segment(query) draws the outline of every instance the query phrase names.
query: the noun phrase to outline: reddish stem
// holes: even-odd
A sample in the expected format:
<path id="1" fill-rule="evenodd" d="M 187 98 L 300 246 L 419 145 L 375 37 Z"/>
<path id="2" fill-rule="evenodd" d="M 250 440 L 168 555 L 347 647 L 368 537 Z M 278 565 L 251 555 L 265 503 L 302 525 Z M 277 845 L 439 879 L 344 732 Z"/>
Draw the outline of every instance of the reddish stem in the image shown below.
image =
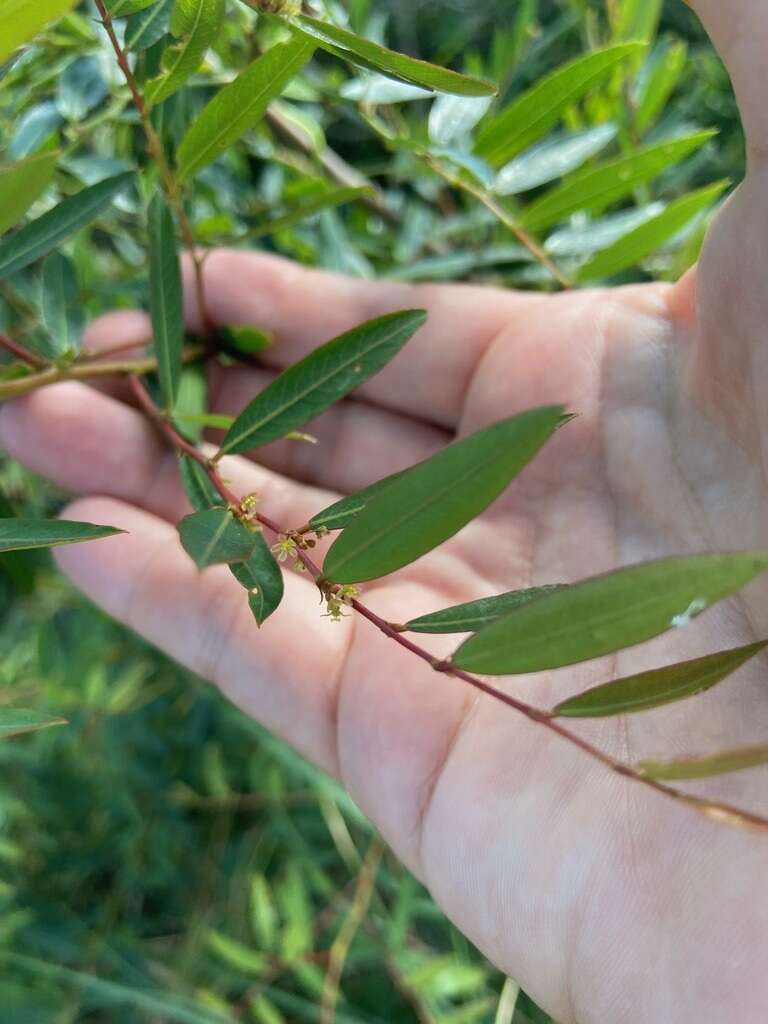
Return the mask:
<path id="1" fill-rule="evenodd" d="M 0 345 L 19 359 L 36 369 L 41 369 L 45 368 L 49 365 L 47 361 L 12 339 L 3 333 L 0 333 Z"/>

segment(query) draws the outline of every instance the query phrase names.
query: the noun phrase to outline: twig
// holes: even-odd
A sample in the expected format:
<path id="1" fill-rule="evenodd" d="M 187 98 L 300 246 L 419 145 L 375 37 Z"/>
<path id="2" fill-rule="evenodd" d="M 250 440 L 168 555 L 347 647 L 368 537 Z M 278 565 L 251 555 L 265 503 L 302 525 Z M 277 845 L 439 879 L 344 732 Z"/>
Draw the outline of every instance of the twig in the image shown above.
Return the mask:
<path id="1" fill-rule="evenodd" d="M 399 628 L 385 620 L 355 598 L 350 606 L 386 636 L 440 673 L 460 680 L 512 709 L 532 723 L 556 735 L 617 775 L 675 801 L 715 821 L 753 827 L 768 831 L 768 818 L 724 802 L 712 801 L 682 791 L 644 775 L 639 770 L 614 758 L 567 728 L 554 718 L 552 712 L 535 707 L 462 670 L 451 661 L 438 659 L 406 637 Z M 183 439 L 154 404 L 140 378 L 134 377 L 131 382 L 137 399 L 163 433 L 170 444 L 199 463 L 229 506 L 236 510 L 242 507 L 242 501 L 228 486 L 219 472 L 217 462 Z M 305 551 L 299 548 L 295 553 L 317 584 L 326 583 L 320 568 Z M 260 524 L 279 536 L 292 536 L 291 531 L 286 531 L 265 515 L 259 514 L 256 518 Z"/>
<path id="2" fill-rule="evenodd" d="M 3 333 L 0 333 L 0 347 L 4 348 L 16 357 L 16 358 L 37 369 L 45 368 L 49 365 L 46 360 L 12 339 Z"/>

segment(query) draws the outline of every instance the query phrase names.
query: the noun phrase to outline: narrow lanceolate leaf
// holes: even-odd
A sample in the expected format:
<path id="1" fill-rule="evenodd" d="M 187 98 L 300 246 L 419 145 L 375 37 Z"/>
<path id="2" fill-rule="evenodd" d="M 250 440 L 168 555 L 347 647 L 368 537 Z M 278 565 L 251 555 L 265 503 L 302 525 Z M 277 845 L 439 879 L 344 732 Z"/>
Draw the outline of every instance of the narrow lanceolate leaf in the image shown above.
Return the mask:
<path id="1" fill-rule="evenodd" d="M 683 627 L 711 605 L 733 594 L 768 568 L 768 552 L 679 557 L 636 565 L 567 586 L 515 611 L 468 639 L 453 657 L 457 667 L 484 674 L 508 674 L 534 672 L 574 664 L 609 654 L 644 642 L 671 629 Z"/>
<path id="2" fill-rule="evenodd" d="M 185 180 L 216 159 L 245 133 L 257 126 L 262 119 L 270 102 L 279 95 L 309 60 L 315 48 L 314 43 L 302 35 L 297 35 L 285 43 L 276 45 L 253 63 L 231 83 L 220 90 L 193 122 L 179 147 L 177 157 L 179 179 Z"/>
<path id="3" fill-rule="evenodd" d="M 703 131 L 654 145 L 594 168 L 590 168 L 576 173 L 529 205 L 523 214 L 522 221 L 528 229 L 539 231 L 559 222 L 577 212 L 587 212 L 596 215 L 631 194 L 638 186 L 649 182 L 667 168 L 679 162 L 714 136 L 712 131 Z"/>
<path id="4" fill-rule="evenodd" d="M 301 15 L 291 21 L 291 26 L 305 33 L 324 49 L 358 66 L 434 91 L 467 96 L 490 96 L 497 92 L 496 86 L 492 83 L 458 73 L 388 49 L 338 26 L 307 16 Z"/>
<path id="5" fill-rule="evenodd" d="M 647 760 L 640 763 L 636 766 L 637 771 L 646 777 L 660 781 L 684 781 L 708 778 L 768 765 L 768 745 L 755 745 L 725 751 L 718 754 L 687 759 L 680 759 L 666 762 Z"/>
<path id="6" fill-rule="evenodd" d="M 605 278 L 638 264 L 675 236 L 697 216 L 711 207 L 729 185 L 729 181 L 722 181 L 691 193 L 673 202 L 661 213 L 647 221 L 598 254 L 580 269 L 577 278 L 581 282 Z"/>
<path id="7" fill-rule="evenodd" d="M 558 584 L 515 591 L 458 605 L 407 622 L 407 629 L 412 632 L 432 634 L 442 634 L 476 632 L 491 624 L 515 609 L 560 588 Z"/>
<path id="8" fill-rule="evenodd" d="M 337 583 L 355 583 L 382 577 L 414 561 L 441 544 L 474 519 L 492 503 L 538 452 L 563 421 L 563 408 L 546 407 L 533 410 L 493 425 L 453 444 L 404 474 L 374 497 L 335 542 L 325 559 L 324 575 Z"/>
<path id="9" fill-rule="evenodd" d="M 542 80 L 513 102 L 487 124 L 478 137 L 476 153 L 494 166 L 500 166 L 547 134 L 567 109 L 608 77 L 616 66 L 643 49 L 643 44 L 629 43 L 615 46 L 589 54 L 564 66 Z"/>
<path id="10" fill-rule="evenodd" d="M 767 647 L 766 642 L 762 642 L 655 670 L 641 673 L 592 688 L 558 705 L 553 712 L 556 717 L 597 718 L 645 711 L 689 698 L 710 689 L 725 679 Z"/>
<path id="11" fill-rule="evenodd" d="M 239 521 L 228 509 L 222 507 L 196 512 L 182 520 L 178 526 L 181 542 L 184 548 L 200 569 L 216 564 L 242 562 L 249 558 L 255 549 L 258 534 Z"/>
<path id="12" fill-rule="evenodd" d="M 283 574 L 268 546 L 261 535 L 256 535 L 256 545 L 250 557 L 245 561 L 230 567 L 237 580 L 249 591 L 249 604 L 258 624 L 263 624 L 266 620 L 278 607 L 283 597 L 284 589 Z"/>
<path id="13" fill-rule="evenodd" d="M 33 710 L 2 708 L 0 712 L 0 739 L 37 731 L 48 728 L 67 724 L 64 719 L 47 715 Z"/>
<path id="14" fill-rule="evenodd" d="M 389 476 L 355 493 L 340 500 L 319 513 L 311 519 L 309 524 L 313 530 L 322 529 L 332 531 L 346 528 L 365 508 L 371 499 L 405 474 L 401 472 Z"/>
<path id="15" fill-rule="evenodd" d="M 129 184 L 133 175 L 129 172 L 102 181 L 65 200 L 47 213 L 28 224 L 17 232 L 0 240 L 0 277 L 5 277 L 25 267 L 54 249 L 70 235 L 96 218 L 111 202 L 113 198 Z"/>
<path id="16" fill-rule="evenodd" d="M 56 354 L 74 353 L 79 349 L 81 336 L 85 323 L 85 315 L 81 300 L 76 270 L 71 260 L 58 251 L 47 257 L 43 266 L 41 300 L 43 321 Z"/>
<path id="17" fill-rule="evenodd" d="M 148 214 L 149 251 L 150 303 L 155 352 L 158 362 L 158 374 L 166 408 L 172 409 L 177 397 L 182 365 L 182 354 L 184 338 L 184 319 L 182 281 L 174 219 L 165 199 L 159 191 L 150 203 Z"/>
<path id="18" fill-rule="evenodd" d="M 182 456 L 179 463 L 179 470 L 184 489 L 190 504 L 197 511 L 202 511 L 221 504 L 222 499 L 207 474 L 199 463 L 187 456 Z"/>
<path id="19" fill-rule="evenodd" d="M 216 37 L 224 17 L 225 0 L 175 0 L 171 22 L 172 31 L 182 38 L 181 42 L 169 48 L 163 56 L 161 63 L 163 70 L 161 74 L 146 84 L 145 99 L 151 106 L 165 100 L 174 93 L 196 72 L 203 60 L 205 53 Z"/>
<path id="20" fill-rule="evenodd" d="M 0 234 L 15 225 L 24 215 L 30 207 L 44 192 L 52 180 L 60 154 L 54 151 L 46 151 L 27 159 L 0 169 Z"/>
<path id="21" fill-rule="evenodd" d="M 161 39 L 169 30 L 171 11 L 174 0 L 160 0 L 154 5 L 143 10 L 131 17 L 126 24 L 124 44 L 125 49 L 139 52 L 148 49 Z"/>
<path id="22" fill-rule="evenodd" d="M 279 439 L 307 423 L 383 368 L 426 321 L 426 313 L 418 309 L 390 314 L 368 322 L 323 345 L 306 358 L 283 373 L 260 394 L 236 420 L 223 441 L 220 454 L 243 452 Z"/>
<path id="23" fill-rule="evenodd" d="M 611 142 L 618 134 L 618 124 L 608 123 L 579 132 L 556 136 L 523 153 L 500 170 L 494 183 L 493 192 L 502 195 L 518 194 L 546 184 L 574 171 Z"/>
<path id="24" fill-rule="evenodd" d="M 77 0 L 4 0 L 0 5 L 0 64 L 20 46 L 35 37 L 41 30 L 74 7 Z"/>
<path id="25" fill-rule="evenodd" d="M 115 528 L 63 520 L 39 520 L 12 518 L 0 518 L 0 551 L 11 551 L 58 546 L 72 544 L 109 537 L 125 532 Z"/>

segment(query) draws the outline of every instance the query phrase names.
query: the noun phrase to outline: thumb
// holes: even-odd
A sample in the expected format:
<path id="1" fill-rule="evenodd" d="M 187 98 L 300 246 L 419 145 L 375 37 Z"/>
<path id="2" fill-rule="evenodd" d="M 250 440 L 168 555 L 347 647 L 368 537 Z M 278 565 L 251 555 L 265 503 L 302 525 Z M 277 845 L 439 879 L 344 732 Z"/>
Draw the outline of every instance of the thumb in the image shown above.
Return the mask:
<path id="1" fill-rule="evenodd" d="M 764 82 L 768 52 L 768 3 L 764 0 L 684 0 L 699 16 L 728 67 L 737 97 L 745 128 L 751 162 L 765 163 L 768 159 L 768 106 L 766 102 Z"/>

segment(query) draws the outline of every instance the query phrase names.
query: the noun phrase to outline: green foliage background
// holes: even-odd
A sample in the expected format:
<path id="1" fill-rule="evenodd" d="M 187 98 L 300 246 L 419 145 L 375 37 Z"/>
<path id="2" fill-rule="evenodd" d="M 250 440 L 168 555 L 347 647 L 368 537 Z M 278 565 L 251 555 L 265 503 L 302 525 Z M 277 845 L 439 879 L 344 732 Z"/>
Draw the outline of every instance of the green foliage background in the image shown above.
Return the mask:
<path id="1" fill-rule="evenodd" d="M 362 860 L 376 839 L 345 795 L 220 697 L 83 602 L 55 573 L 46 555 L 5 556 L 0 566 L 0 702 L 37 707 L 67 718 L 70 725 L 0 744 L 0 1020 L 13 1024 L 258 1021 L 317 1021 L 328 952 L 350 908 Z M 306 101 L 340 156 L 383 186 L 401 215 L 387 222 L 358 203 L 293 224 L 268 222 L 327 190 L 317 161 L 265 136 L 250 141 L 250 162 L 237 155 L 203 173 L 193 214 L 201 236 L 213 242 L 243 225 L 268 227 L 259 244 L 311 264 L 362 274 L 478 279 L 525 284 L 528 270 L 518 263 L 482 257 L 508 241 L 510 237 L 397 150 L 388 151 L 354 111 L 296 91 L 291 100 Z M 339 1022 L 510 1022 L 498 1007 L 503 980 L 446 921 L 418 884 L 386 854 L 378 870 L 371 908 L 348 953 L 338 1016 Z M 727 77 L 689 10 L 677 0 L 667 0 L 659 36 L 682 38 L 690 45 L 689 62 L 661 122 L 719 129 L 719 139 L 667 174 L 654 194 L 675 194 L 727 176 L 738 182 L 743 170 L 743 143 Z M 448 64 L 489 70 L 495 34 L 513 24 L 510 0 L 348 0 L 354 25 L 379 28 L 396 47 Z M 501 77 L 509 97 L 605 36 L 605 5 L 584 0 L 540 0 L 536 32 L 514 43 L 515 62 Z M 0 78 L 0 150 L 18 143 L 20 125 L 32 132 L 40 105 L 52 102 L 67 65 L 94 45 L 88 20 L 71 17 L 48 36 L 23 72 Z M 106 224 L 70 249 L 84 283 L 88 315 L 145 299 L 137 282 L 144 255 L 132 234 L 129 203 Z M 136 128 L 129 110 L 111 109 L 96 127 L 88 156 L 77 150 L 78 117 L 61 127 L 73 149 L 64 166 L 83 182 L 106 160 L 111 172 L 134 151 Z M 0 514 L 52 515 L 66 498 L 7 461 L 0 464 Z M 0 323 L 23 324 L 28 296 L 17 282 L 0 285 Z M 241 65 L 241 37 L 234 22 L 216 59 Z M 516 1001 L 515 1024 L 549 1020 L 523 995 Z M 680 272 L 679 256 L 671 255 L 628 276 Z M 177 134 L 187 94 L 165 111 L 164 131 Z M 339 64 L 320 58 L 326 88 L 345 80 Z M 413 107 L 388 108 L 386 120 L 414 119 Z M 421 245 L 427 233 L 437 243 L 431 252 Z"/>

